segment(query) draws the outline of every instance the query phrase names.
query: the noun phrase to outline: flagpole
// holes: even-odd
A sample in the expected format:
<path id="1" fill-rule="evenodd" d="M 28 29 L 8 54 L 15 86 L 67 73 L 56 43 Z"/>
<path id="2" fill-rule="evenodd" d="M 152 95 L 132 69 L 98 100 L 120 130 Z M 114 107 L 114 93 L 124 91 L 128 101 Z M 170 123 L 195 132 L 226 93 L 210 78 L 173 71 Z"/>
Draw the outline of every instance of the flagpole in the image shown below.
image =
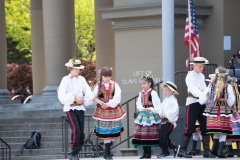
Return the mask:
<path id="1" fill-rule="evenodd" d="M 191 43 L 190 45 L 191 39 L 191 34 L 190 36 L 191 32 L 191 17 L 190 4 L 190 0 L 188 0 L 188 24 L 189 38 L 189 63 L 192 62 L 191 49 Z M 191 68 L 192 68 L 190 64 L 189 65 L 189 70 L 191 70 Z"/>

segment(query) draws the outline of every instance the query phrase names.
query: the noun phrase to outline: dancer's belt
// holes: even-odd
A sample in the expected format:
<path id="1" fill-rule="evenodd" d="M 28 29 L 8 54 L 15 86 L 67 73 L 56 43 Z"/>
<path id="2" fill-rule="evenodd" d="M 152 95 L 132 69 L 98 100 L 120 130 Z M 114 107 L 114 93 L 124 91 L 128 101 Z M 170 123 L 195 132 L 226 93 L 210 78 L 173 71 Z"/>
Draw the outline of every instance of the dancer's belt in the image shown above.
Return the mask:
<path id="1" fill-rule="evenodd" d="M 169 122 L 168 118 L 164 118 L 163 117 L 162 122 Z"/>
<path id="2" fill-rule="evenodd" d="M 191 98 L 199 99 L 199 97 L 196 97 L 190 93 L 188 93 L 188 97 Z"/>
<path id="3" fill-rule="evenodd" d="M 81 106 L 83 104 L 72 103 L 74 104 L 69 105 L 72 107 L 77 106 Z"/>
<path id="4" fill-rule="evenodd" d="M 143 105 L 144 108 L 148 108 L 153 107 L 153 105 Z"/>

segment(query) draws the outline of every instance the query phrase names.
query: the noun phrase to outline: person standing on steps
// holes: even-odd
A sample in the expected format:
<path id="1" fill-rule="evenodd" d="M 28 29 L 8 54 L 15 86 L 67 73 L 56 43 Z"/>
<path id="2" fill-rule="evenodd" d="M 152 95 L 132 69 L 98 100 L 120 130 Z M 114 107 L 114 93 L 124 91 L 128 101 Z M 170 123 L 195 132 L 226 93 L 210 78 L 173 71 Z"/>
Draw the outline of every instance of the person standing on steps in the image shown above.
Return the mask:
<path id="1" fill-rule="evenodd" d="M 97 138 L 103 140 L 105 145 L 105 151 L 104 158 L 107 160 L 112 160 L 111 147 L 112 143 L 117 139 L 120 138 L 121 134 L 124 130 L 123 124 L 121 120 L 123 119 L 126 114 L 126 113 L 120 104 L 121 100 L 121 90 L 119 86 L 116 82 L 112 80 L 112 68 L 108 67 L 103 67 L 103 68 L 99 70 L 100 77 L 100 81 L 96 84 L 93 90 L 94 95 L 104 103 L 100 104 L 98 103 L 93 114 L 93 118 L 96 120 L 94 128 L 94 132 Z"/>
<path id="2" fill-rule="evenodd" d="M 214 157 L 211 153 L 209 147 L 209 135 L 206 134 L 206 118 L 203 114 L 204 111 L 206 107 L 206 105 L 201 105 L 199 102 L 199 96 L 202 95 L 207 88 L 205 81 L 205 77 L 202 73 L 204 67 L 208 62 L 208 60 L 203 57 L 195 57 L 193 63 L 189 63 L 193 65 L 193 70 L 188 72 L 188 73 L 185 80 L 187 86 L 188 96 L 186 100 L 186 116 L 185 120 L 186 126 L 182 136 L 181 139 L 180 149 L 177 156 L 179 157 L 192 158 L 192 156 L 187 154 L 187 148 L 192 135 L 195 131 L 195 123 L 197 119 L 200 125 L 200 128 L 203 139 L 203 146 L 204 150 L 203 157 L 213 158 Z"/>
<path id="3" fill-rule="evenodd" d="M 70 59 L 65 65 L 70 73 L 66 76 L 63 77 L 59 86 L 58 93 L 58 98 L 60 102 L 64 105 L 63 110 L 67 115 L 72 130 L 71 143 L 71 151 L 72 149 L 70 160 L 79 160 L 78 155 L 84 142 L 85 135 L 84 134 L 84 113 L 86 110 L 84 106 L 88 106 L 88 105 L 92 104 L 92 101 L 96 101 L 96 99 L 94 95 L 86 81 L 85 78 L 79 75 L 80 73 L 84 68 L 84 67 L 79 59 Z"/>
<path id="4" fill-rule="evenodd" d="M 143 148 L 143 155 L 139 158 L 142 159 L 150 159 L 151 157 L 151 147 L 154 146 L 159 146 L 159 126 L 161 121 L 158 112 L 160 111 L 161 103 L 157 93 L 154 89 L 154 83 L 153 79 L 151 75 L 146 75 L 141 78 L 142 89 L 143 89 L 139 94 L 136 104 L 139 113 L 137 117 L 134 121 L 136 125 L 134 133 L 132 140 L 132 144 L 135 146 L 142 146 Z"/>

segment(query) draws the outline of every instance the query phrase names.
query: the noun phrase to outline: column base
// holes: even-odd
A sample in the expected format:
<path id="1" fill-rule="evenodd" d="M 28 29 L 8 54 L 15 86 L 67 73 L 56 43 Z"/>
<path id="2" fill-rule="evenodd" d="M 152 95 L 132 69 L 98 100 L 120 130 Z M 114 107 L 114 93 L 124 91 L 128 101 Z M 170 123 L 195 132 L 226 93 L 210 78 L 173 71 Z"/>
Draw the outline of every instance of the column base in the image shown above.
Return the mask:
<path id="1" fill-rule="evenodd" d="M 57 91 L 59 86 L 46 86 L 43 90 L 43 94 L 35 94 L 32 96 L 32 100 L 31 103 L 37 103 L 52 102 L 59 102 L 58 97 Z"/>
<path id="2" fill-rule="evenodd" d="M 11 93 L 7 90 L 9 89 L 0 89 L 0 104 L 18 104 L 22 102 L 19 100 L 11 100 L 11 98 L 9 94 Z"/>
<path id="3" fill-rule="evenodd" d="M 0 99 L 10 99 L 9 93 L 10 95 L 10 93 L 8 89 L 0 89 Z"/>

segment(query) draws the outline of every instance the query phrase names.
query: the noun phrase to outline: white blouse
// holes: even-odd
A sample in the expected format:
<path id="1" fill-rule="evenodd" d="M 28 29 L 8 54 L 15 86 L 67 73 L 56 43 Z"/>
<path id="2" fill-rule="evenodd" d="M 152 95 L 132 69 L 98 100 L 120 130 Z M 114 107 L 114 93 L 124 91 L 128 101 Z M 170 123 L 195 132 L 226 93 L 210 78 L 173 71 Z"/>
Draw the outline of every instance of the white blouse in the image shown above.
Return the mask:
<path id="1" fill-rule="evenodd" d="M 153 89 L 151 93 L 152 101 L 154 107 L 147 108 L 150 109 L 152 113 L 158 113 L 161 107 L 161 104 L 160 99 L 156 91 L 154 90 Z M 143 91 L 138 93 L 140 94 L 139 95 L 136 103 L 137 107 L 138 110 L 140 111 L 144 111 L 144 106 L 143 108 L 141 97 L 142 99 L 142 92 L 145 92 Z M 147 90 L 149 91 L 152 89 Z M 147 92 L 146 93 L 147 95 Z"/>
<path id="2" fill-rule="evenodd" d="M 71 75 L 70 73 L 68 76 L 63 77 L 58 90 L 58 96 L 59 100 L 64 106 L 63 111 L 66 112 L 67 112 L 72 109 L 72 110 L 76 109 L 77 110 L 81 110 L 86 111 L 85 106 L 91 105 L 95 96 L 94 95 L 86 81 L 84 77 L 80 76 L 72 78 L 71 77 L 70 79 Z M 71 107 L 70 105 L 74 103 L 74 96 L 80 97 L 84 99 L 84 103 L 83 105 L 75 106 Z"/>
<path id="3" fill-rule="evenodd" d="M 121 90 L 118 84 L 114 81 L 110 81 L 110 82 L 111 83 L 107 83 L 102 82 L 102 84 L 106 87 L 104 88 L 108 88 L 109 86 L 109 84 L 112 83 L 116 83 L 114 84 L 115 88 L 114 95 L 112 99 L 108 100 L 110 101 L 106 103 L 107 105 L 108 106 L 112 108 L 115 108 L 119 103 L 120 105 L 121 99 Z M 97 97 L 98 95 L 98 85 L 95 85 L 94 89 L 93 90 L 94 95 Z"/>
<path id="4" fill-rule="evenodd" d="M 193 96 L 198 97 L 199 97 L 204 94 L 205 93 L 203 93 L 206 88 L 207 90 L 207 87 L 205 81 L 205 77 L 202 73 L 198 73 L 194 71 L 189 71 L 186 77 L 185 82 L 186 80 L 187 90 L 189 94 L 190 92 Z M 186 102 L 186 106 L 193 103 L 199 102 L 199 100 L 195 98 L 189 97 L 187 97 Z"/>
<path id="5" fill-rule="evenodd" d="M 175 95 L 171 95 L 171 96 L 165 98 L 162 103 L 162 107 L 160 109 L 159 114 L 163 114 L 169 121 L 171 123 L 174 125 L 174 129 L 177 126 L 176 121 L 178 120 L 179 110 L 179 106 L 176 98 Z"/>

